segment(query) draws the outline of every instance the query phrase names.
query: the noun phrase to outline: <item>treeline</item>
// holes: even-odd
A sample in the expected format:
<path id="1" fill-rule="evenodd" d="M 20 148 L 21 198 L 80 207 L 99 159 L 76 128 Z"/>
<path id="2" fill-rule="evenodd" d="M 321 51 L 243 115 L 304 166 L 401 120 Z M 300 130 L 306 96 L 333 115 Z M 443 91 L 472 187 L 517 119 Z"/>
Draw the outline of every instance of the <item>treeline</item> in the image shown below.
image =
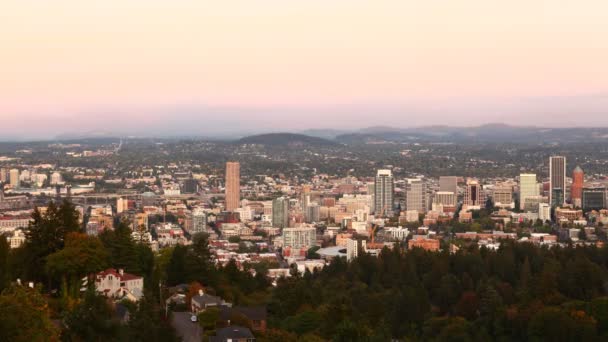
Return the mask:
<path id="1" fill-rule="evenodd" d="M 391 250 L 385 249 L 378 258 L 364 254 L 349 264 L 339 258 L 321 271 L 281 280 L 273 292 L 269 308 L 271 315 L 269 340 L 294 341 L 298 338 L 339 341 L 388 341 L 395 338 L 404 341 L 487 341 L 491 340 L 544 341 L 595 341 L 608 340 L 608 248 L 540 248 L 530 244 L 504 243 L 498 251 L 492 251 L 474 246 L 452 255 L 446 252 L 434 253 L 417 249 L 405 252 L 398 248 Z"/>

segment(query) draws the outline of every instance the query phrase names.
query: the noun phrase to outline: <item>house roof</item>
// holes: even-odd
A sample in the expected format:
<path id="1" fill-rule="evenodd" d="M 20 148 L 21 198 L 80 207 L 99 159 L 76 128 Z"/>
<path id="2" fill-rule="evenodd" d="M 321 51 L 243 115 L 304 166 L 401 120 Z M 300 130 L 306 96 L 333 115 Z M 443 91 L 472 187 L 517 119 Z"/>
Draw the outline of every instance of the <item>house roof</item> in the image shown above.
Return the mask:
<path id="1" fill-rule="evenodd" d="M 254 336 L 248 328 L 240 326 L 231 326 L 217 330 L 216 336 L 210 337 L 210 342 L 221 342 L 226 341 L 229 339 L 241 339 L 254 338 Z"/>
<path id="2" fill-rule="evenodd" d="M 128 273 L 123 272 L 122 276 L 119 271 L 115 269 L 110 268 L 96 274 L 97 278 L 104 278 L 109 275 L 111 275 L 122 281 L 127 281 L 132 280 L 143 279 L 143 277 Z"/>
<path id="3" fill-rule="evenodd" d="M 202 294 L 204 295 L 199 295 L 193 296 L 191 300 L 201 305 L 207 305 L 211 304 L 220 305 L 224 303 L 223 299 L 219 297 L 214 296 L 206 294 Z"/>

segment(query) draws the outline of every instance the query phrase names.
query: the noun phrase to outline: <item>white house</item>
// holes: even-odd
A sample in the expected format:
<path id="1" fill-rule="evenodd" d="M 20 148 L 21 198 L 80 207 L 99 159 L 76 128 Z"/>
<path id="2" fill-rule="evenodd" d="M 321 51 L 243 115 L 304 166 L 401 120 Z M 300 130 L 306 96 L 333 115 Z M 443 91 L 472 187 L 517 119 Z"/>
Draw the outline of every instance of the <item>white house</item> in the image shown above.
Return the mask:
<path id="1" fill-rule="evenodd" d="M 144 282 L 143 277 L 127 273 L 126 273 L 121 269 L 118 270 L 114 269 L 107 269 L 107 270 L 97 273 L 95 277 L 95 286 L 97 291 L 103 293 L 105 296 L 113 298 L 121 298 L 126 297 L 126 298 L 134 301 L 138 300 L 142 297 L 143 293 Z"/>

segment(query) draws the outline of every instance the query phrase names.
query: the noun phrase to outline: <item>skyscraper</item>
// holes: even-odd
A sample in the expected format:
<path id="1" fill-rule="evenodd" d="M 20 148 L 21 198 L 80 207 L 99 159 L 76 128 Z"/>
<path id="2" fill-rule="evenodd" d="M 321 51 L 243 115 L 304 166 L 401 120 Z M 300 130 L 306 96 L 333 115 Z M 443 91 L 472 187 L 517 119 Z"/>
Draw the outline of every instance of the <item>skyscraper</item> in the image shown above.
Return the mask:
<path id="1" fill-rule="evenodd" d="M 272 205 L 272 222 L 274 227 L 283 228 L 288 227 L 289 223 L 289 199 L 285 197 L 280 197 L 273 200 Z"/>
<path id="2" fill-rule="evenodd" d="M 572 175 L 573 181 L 571 188 L 571 198 L 572 204 L 576 207 L 582 207 L 582 193 L 584 182 L 584 172 L 578 165 L 574 170 Z"/>
<path id="3" fill-rule="evenodd" d="M 427 209 L 426 196 L 426 184 L 423 179 L 418 178 L 413 179 L 408 179 L 406 185 L 406 210 L 416 210 L 420 213 L 425 213 Z"/>
<path id="4" fill-rule="evenodd" d="M 375 212 L 377 216 L 392 216 L 393 212 L 394 194 L 393 196 L 394 188 L 394 182 L 393 175 L 391 170 L 382 169 L 377 171 L 377 175 L 375 179 L 375 183 L 374 187 L 375 193 Z"/>
<path id="5" fill-rule="evenodd" d="M 5 183 L 8 181 L 8 169 L 4 168 L 0 168 L 0 182 Z"/>
<path id="6" fill-rule="evenodd" d="M 433 198 L 433 203 L 436 204 L 441 205 L 445 207 L 455 207 L 456 205 L 456 196 L 453 192 L 445 191 L 440 191 L 436 192 Z"/>
<path id="7" fill-rule="evenodd" d="M 510 208 L 514 208 L 513 195 L 513 189 L 512 185 L 508 184 L 496 184 L 494 188 L 492 193 L 494 204 L 494 206 L 504 208 L 508 207 Z"/>
<path id="8" fill-rule="evenodd" d="M 239 207 L 240 195 L 240 166 L 239 162 L 226 162 L 226 178 L 225 195 L 226 211 L 233 211 Z"/>
<path id="9" fill-rule="evenodd" d="M 468 179 L 466 184 L 465 193 L 463 204 L 465 208 L 472 207 L 477 207 L 481 208 L 481 207 L 485 206 L 485 195 L 482 188 L 481 184 L 476 180 L 472 179 Z"/>
<path id="10" fill-rule="evenodd" d="M 519 194 L 520 196 L 519 209 L 524 211 L 526 198 L 539 196 L 539 187 L 537 181 L 536 174 L 520 174 L 520 185 Z"/>
<path id="11" fill-rule="evenodd" d="M 439 182 L 440 190 L 438 191 L 447 192 L 453 192 L 457 197 L 458 193 L 458 177 L 454 176 L 440 176 L 439 178 Z"/>
<path id="12" fill-rule="evenodd" d="M 562 156 L 551 156 L 549 163 L 549 204 L 553 207 L 560 206 L 564 205 L 565 201 L 566 185 L 566 158 Z"/>
<path id="13" fill-rule="evenodd" d="M 312 223 L 319 222 L 320 220 L 320 206 L 315 203 L 311 203 L 313 204 L 309 204 L 306 208 L 305 215 L 305 219 L 307 223 Z"/>
<path id="14" fill-rule="evenodd" d="M 17 169 L 11 169 L 9 173 L 10 174 L 9 177 L 10 185 L 14 188 L 18 188 L 20 184 L 19 174 L 19 170 Z"/>
<path id="15" fill-rule="evenodd" d="M 606 187 L 587 187 L 582 189 L 581 207 L 586 210 L 598 210 L 606 208 Z"/>

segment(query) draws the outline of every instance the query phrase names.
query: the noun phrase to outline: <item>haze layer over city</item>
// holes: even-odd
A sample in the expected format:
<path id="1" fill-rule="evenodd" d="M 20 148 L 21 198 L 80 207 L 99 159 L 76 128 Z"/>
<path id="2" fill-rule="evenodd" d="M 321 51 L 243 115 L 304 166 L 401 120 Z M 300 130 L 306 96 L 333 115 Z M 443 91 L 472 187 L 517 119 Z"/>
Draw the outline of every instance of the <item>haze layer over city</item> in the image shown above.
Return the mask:
<path id="1" fill-rule="evenodd" d="M 206 341 L 215 342 L 394 341 L 608 341 L 608 163 L 608 4 L 604 1 L 399 1 L 244 0 L 210 1 L 123 0 L 34 2 L 7 0 L 0 15 L 0 239 L 0 341 Z"/>

